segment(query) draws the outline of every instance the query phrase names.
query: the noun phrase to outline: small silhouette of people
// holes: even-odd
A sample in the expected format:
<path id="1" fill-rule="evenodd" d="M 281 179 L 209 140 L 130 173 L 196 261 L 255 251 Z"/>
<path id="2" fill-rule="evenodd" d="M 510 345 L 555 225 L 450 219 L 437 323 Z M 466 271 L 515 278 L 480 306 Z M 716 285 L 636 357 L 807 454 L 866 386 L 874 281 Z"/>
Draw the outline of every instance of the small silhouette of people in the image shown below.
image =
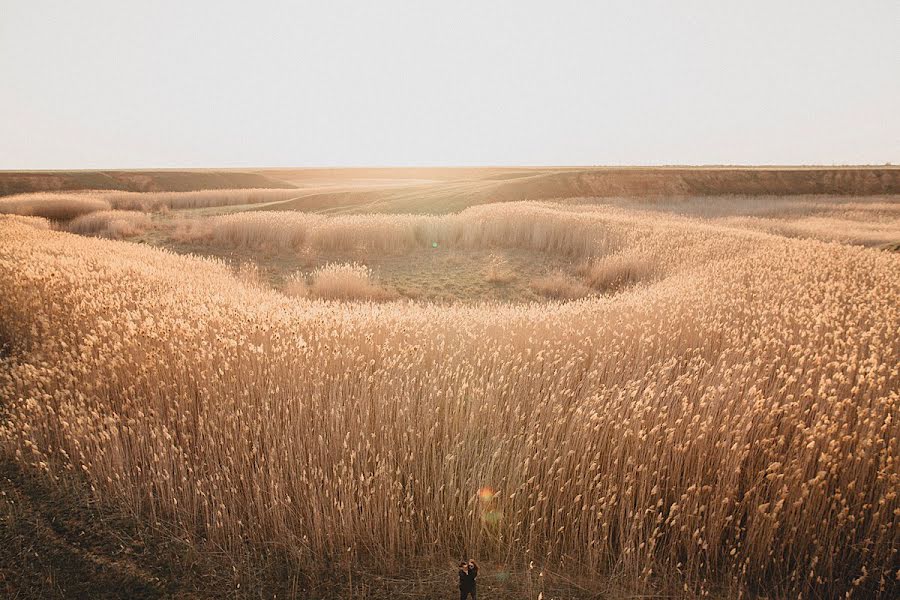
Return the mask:
<path id="1" fill-rule="evenodd" d="M 476 579 L 478 571 L 478 566 L 474 560 L 470 559 L 468 562 L 461 562 L 459 566 L 459 580 L 460 600 L 465 600 L 470 597 L 473 600 L 477 600 Z"/>

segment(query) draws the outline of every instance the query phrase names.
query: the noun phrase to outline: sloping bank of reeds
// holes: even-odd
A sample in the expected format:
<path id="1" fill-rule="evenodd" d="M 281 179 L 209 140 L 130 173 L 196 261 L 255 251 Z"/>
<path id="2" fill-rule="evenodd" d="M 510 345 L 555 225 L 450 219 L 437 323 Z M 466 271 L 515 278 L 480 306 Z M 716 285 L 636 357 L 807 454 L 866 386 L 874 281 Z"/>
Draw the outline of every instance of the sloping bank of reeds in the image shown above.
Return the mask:
<path id="1" fill-rule="evenodd" d="M 793 597 L 896 597 L 898 590 L 900 455 L 900 257 L 884 252 L 701 227 L 686 230 L 679 219 L 608 223 L 613 235 L 640 225 L 655 243 L 692 236 L 696 259 L 662 281 L 615 297 L 548 305 L 460 305 L 343 303 L 295 299 L 238 282 L 224 264 L 143 247 L 40 229 L 18 218 L 0 217 L 0 338 L 13 344 L 0 369 L 0 387 L 7 417 L 0 430 L 4 451 L 50 472 L 80 471 L 99 493 L 144 515 L 210 538 L 232 552 L 278 547 L 306 566 L 312 557 L 394 569 L 415 557 L 473 556 L 633 582 L 676 582 L 691 594 L 722 586 L 733 594 L 756 592 Z"/>
<path id="2" fill-rule="evenodd" d="M 395 215 L 381 214 L 327 215 L 286 211 L 238 213 L 208 218 L 192 218 L 175 221 L 173 235 L 178 241 L 204 243 L 218 247 L 240 247 L 265 250 L 295 250 L 306 248 L 323 251 L 402 252 L 435 244 L 466 248 L 498 246 L 524 247 L 544 251 L 563 251 L 576 255 L 604 253 L 646 228 L 633 218 L 639 209 L 649 222 L 673 213 L 720 228 L 725 226 L 791 237 L 815 239 L 867 246 L 878 246 L 900 240 L 900 203 L 813 197 L 815 201 L 800 202 L 779 198 L 742 198 L 705 198 L 662 199 L 656 202 L 620 200 L 579 199 L 562 203 L 540 202 L 510 202 L 474 206 L 457 213 L 438 215 Z"/>

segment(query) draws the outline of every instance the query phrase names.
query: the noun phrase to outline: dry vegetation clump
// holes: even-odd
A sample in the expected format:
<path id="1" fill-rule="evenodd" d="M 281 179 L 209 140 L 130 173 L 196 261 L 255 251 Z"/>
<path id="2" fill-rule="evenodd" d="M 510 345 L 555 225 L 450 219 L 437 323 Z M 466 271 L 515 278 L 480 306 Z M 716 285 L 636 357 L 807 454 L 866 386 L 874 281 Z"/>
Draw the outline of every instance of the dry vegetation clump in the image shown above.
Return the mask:
<path id="1" fill-rule="evenodd" d="M 579 271 L 588 287 L 601 291 L 615 291 L 642 282 L 650 281 L 660 270 L 659 258 L 655 261 L 634 252 L 623 252 L 587 261 L 579 267 Z"/>
<path id="2" fill-rule="evenodd" d="M 384 301 L 398 299 L 398 294 L 394 291 L 381 286 L 374 281 L 372 270 L 366 266 L 358 263 L 342 264 L 330 263 L 313 270 L 308 284 L 301 274 L 289 277 L 283 288 L 284 293 L 290 296 L 332 300 Z"/>
<path id="3" fill-rule="evenodd" d="M 120 239 L 140 235 L 152 228 L 152 221 L 149 215 L 136 211 L 100 211 L 80 216 L 72 220 L 67 226 L 67 230 L 77 234 Z"/>
<path id="4" fill-rule="evenodd" d="M 731 597 L 753 593 L 783 597 L 897 597 L 900 587 L 900 255 L 874 250 L 779 237 L 659 215 L 627 217 L 612 209 L 569 210 L 520 205 L 501 219 L 483 219 L 477 239 L 561 249 L 603 249 L 620 239 L 646 257 L 679 265 L 656 283 L 570 303 L 454 305 L 312 301 L 241 283 L 223 263 L 138 246 L 38 229 L 16 219 L 0 217 L 0 338 L 12 346 L 0 365 L 0 395 L 5 402 L 0 438 L 4 452 L 53 476 L 68 471 L 82 473 L 98 495 L 220 545 L 227 554 L 264 556 L 277 549 L 293 557 L 299 569 L 326 564 L 394 572 L 415 559 L 466 555 L 499 561 L 646 585 L 677 584 L 690 596 L 724 588 Z M 558 225 L 577 224 L 568 237 Z"/>
<path id="5" fill-rule="evenodd" d="M 68 194 L 50 193 L 29 193 L 0 198 L 0 214 L 10 214 L 41 217 L 60 221 L 72 219 L 79 216 L 98 211 L 109 210 L 111 206 L 106 201 L 89 195 L 73 193 Z"/>
<path id="6" fill-rule="evenodd" d="M 569 300 L 581 298 L 588 296 L 592 294 L 592 290 L 579 281 L 561 271 L 555 271 L 546 275 L 534 278 L 529 284 L 530 288 L 537 293 L 545 297 L 558 300 Z"/>
<path id="7" fill-rule="evenodd" d="M 515 272 L 510 266 L 505 258 L 492 252 L 488 258 L 488 263 L 484 270 L 484 278 L 486 282 L 497 284 L 507 284 L 513 281 L 517 278 Z"/>

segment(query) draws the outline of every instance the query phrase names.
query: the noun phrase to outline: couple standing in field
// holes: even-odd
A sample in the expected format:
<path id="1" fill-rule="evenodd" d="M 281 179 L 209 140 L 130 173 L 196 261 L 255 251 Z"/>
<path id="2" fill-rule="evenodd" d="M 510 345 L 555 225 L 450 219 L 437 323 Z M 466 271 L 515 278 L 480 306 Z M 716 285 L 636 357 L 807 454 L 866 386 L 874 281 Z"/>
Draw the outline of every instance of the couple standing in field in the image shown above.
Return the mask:
<path id="1" fill-rule="evenodd" d="M 472 559 L 469 559 L 468 562 L 464 561 L 459 564 L 459 582 L 460 600 L 466 600 L 470 595 L 472 600 L 476 600 L 476 580 L 478 569 L 476 562 Z"/>

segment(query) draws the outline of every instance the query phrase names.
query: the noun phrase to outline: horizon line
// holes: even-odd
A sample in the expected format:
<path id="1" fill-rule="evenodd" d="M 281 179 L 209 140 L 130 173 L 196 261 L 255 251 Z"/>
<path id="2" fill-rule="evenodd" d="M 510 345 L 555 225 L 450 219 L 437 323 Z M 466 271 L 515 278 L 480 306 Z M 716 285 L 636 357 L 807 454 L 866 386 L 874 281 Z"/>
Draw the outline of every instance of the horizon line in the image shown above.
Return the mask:
<path id="1" fill-rule="evenodd" d="M 609 169 L 833 169 L 900 168 L 900 163 L 887 162 L 881 163 L 851 163 L 767 164 L 715 163 L 693 164 L 570 164 L 478 164 L 432 165 L 323 165 L 307 166 L 293 165 L 271 166 L 150 166 L 130 167 L 126 166 L 106 167 L 65 167 L 43 168 L 0 168 L 0 173 L 96 172 L 101 171 L 230 171 L 297 170 L 359 170 L 424 169 Z"/>

